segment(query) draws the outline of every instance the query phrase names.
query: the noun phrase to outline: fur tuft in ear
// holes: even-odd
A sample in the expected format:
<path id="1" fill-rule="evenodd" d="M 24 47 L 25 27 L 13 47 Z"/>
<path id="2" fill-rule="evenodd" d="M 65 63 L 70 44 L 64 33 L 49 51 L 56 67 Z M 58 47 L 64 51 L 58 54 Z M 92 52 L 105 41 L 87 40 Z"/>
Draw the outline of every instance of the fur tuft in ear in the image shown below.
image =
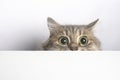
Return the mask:
<path id="1" fill-rule="evenodd" d="M 87 25 L 87 28 L 91 30 L 92 29 L 93 29 L 95 25 L 99 20 L 99 19 L 96 20 Z"/>
<path id="2" fill-rule="evenodd" d="M 47 20 L 48 26 L 50 31 L 51 31 L 57 27 L 58 27 L 59 24 L 54 20 L 52 18 L 48 17 Z"/>
<path id="3" fill-rule="evenodd" d="M 55 24 L 57 24 L 57 22 L 50 17 L 47 18 L 48 23 Z"/>

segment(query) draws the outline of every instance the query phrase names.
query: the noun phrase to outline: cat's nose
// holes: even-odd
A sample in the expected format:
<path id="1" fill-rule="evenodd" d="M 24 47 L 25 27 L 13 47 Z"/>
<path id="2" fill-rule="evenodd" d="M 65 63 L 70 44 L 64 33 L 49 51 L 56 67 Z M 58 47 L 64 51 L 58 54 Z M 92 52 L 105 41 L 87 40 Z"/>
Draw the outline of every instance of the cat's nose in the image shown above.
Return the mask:
<path id="1" fill-rule="evenodd" d="M 70 50 L 75 51 L 73 50 L 78 50 L 78 45 L 75 43 L 73 43 L 69 45 Z"/>

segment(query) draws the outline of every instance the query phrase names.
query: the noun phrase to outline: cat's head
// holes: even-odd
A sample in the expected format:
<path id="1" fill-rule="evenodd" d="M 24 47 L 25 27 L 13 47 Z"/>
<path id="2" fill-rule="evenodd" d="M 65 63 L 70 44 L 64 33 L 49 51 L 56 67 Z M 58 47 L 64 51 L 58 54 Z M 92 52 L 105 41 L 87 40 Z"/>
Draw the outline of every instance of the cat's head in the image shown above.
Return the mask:
<path id="1" fill-rule="evenodd" d="M 99 50 L 100 48 L 100 41 L 95 37 L 93 33 L 93 29 L 98 20 L 98 19 L 86 25 L 62 25 L 53 20 L 52 18 L 48 17 L 47 21 L 48 23 L 48 27 L 50 32 L 50 36 L 48 40 L 44 45 L 43 48 L 46 50 L 79 50 L 83 51 L 87 50 L 85 51 L 94 50 Z"/>

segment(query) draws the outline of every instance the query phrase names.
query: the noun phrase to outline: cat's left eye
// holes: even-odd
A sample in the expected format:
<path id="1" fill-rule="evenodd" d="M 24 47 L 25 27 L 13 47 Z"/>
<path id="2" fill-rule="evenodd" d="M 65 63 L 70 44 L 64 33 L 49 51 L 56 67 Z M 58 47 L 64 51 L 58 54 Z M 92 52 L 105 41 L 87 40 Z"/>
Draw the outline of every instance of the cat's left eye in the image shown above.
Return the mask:
<path id="1" fill-rule="evenodd" d="M 69 41 L 67 37 L 63 36 L 62 35 L 59 39 L 59 43 L 63 45 L 65 45 L 69 43 Z"/>
<path id="2" fill-rule="evenodd" d="M 81 36 L 80 39 L 80 45 L 83 46 L 87 45 L 88 43 L 88 38 L 85 36 Z"/>

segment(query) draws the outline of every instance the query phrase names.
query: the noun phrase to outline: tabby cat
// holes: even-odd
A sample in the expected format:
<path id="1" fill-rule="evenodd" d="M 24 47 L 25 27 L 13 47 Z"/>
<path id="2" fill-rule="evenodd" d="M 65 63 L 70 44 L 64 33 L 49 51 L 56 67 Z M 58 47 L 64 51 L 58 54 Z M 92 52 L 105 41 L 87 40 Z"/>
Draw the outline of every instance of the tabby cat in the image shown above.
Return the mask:
<path id="1" fill-rule="evenodd" d="M 88 51 L 100 50 L 100 42 L 95 36 L 93 32 L 93 29 L 95 25 L 98 21 L 100 19 L 94 20 L 96 21 L 89 23 L 91 24 L 85 25 L 62 25 L 58 23 L 54 20 L 52 18 L 48 17 L 47 21 L 48 23 L 48 27 L 50 31 L 50 35 L 48 40 L 43 44 L 43 49 L 46 50 L 55 50 L 59 51 L 57 50 L 61 51 L 70 50 L 74 51 L 72 50 Z"/>

